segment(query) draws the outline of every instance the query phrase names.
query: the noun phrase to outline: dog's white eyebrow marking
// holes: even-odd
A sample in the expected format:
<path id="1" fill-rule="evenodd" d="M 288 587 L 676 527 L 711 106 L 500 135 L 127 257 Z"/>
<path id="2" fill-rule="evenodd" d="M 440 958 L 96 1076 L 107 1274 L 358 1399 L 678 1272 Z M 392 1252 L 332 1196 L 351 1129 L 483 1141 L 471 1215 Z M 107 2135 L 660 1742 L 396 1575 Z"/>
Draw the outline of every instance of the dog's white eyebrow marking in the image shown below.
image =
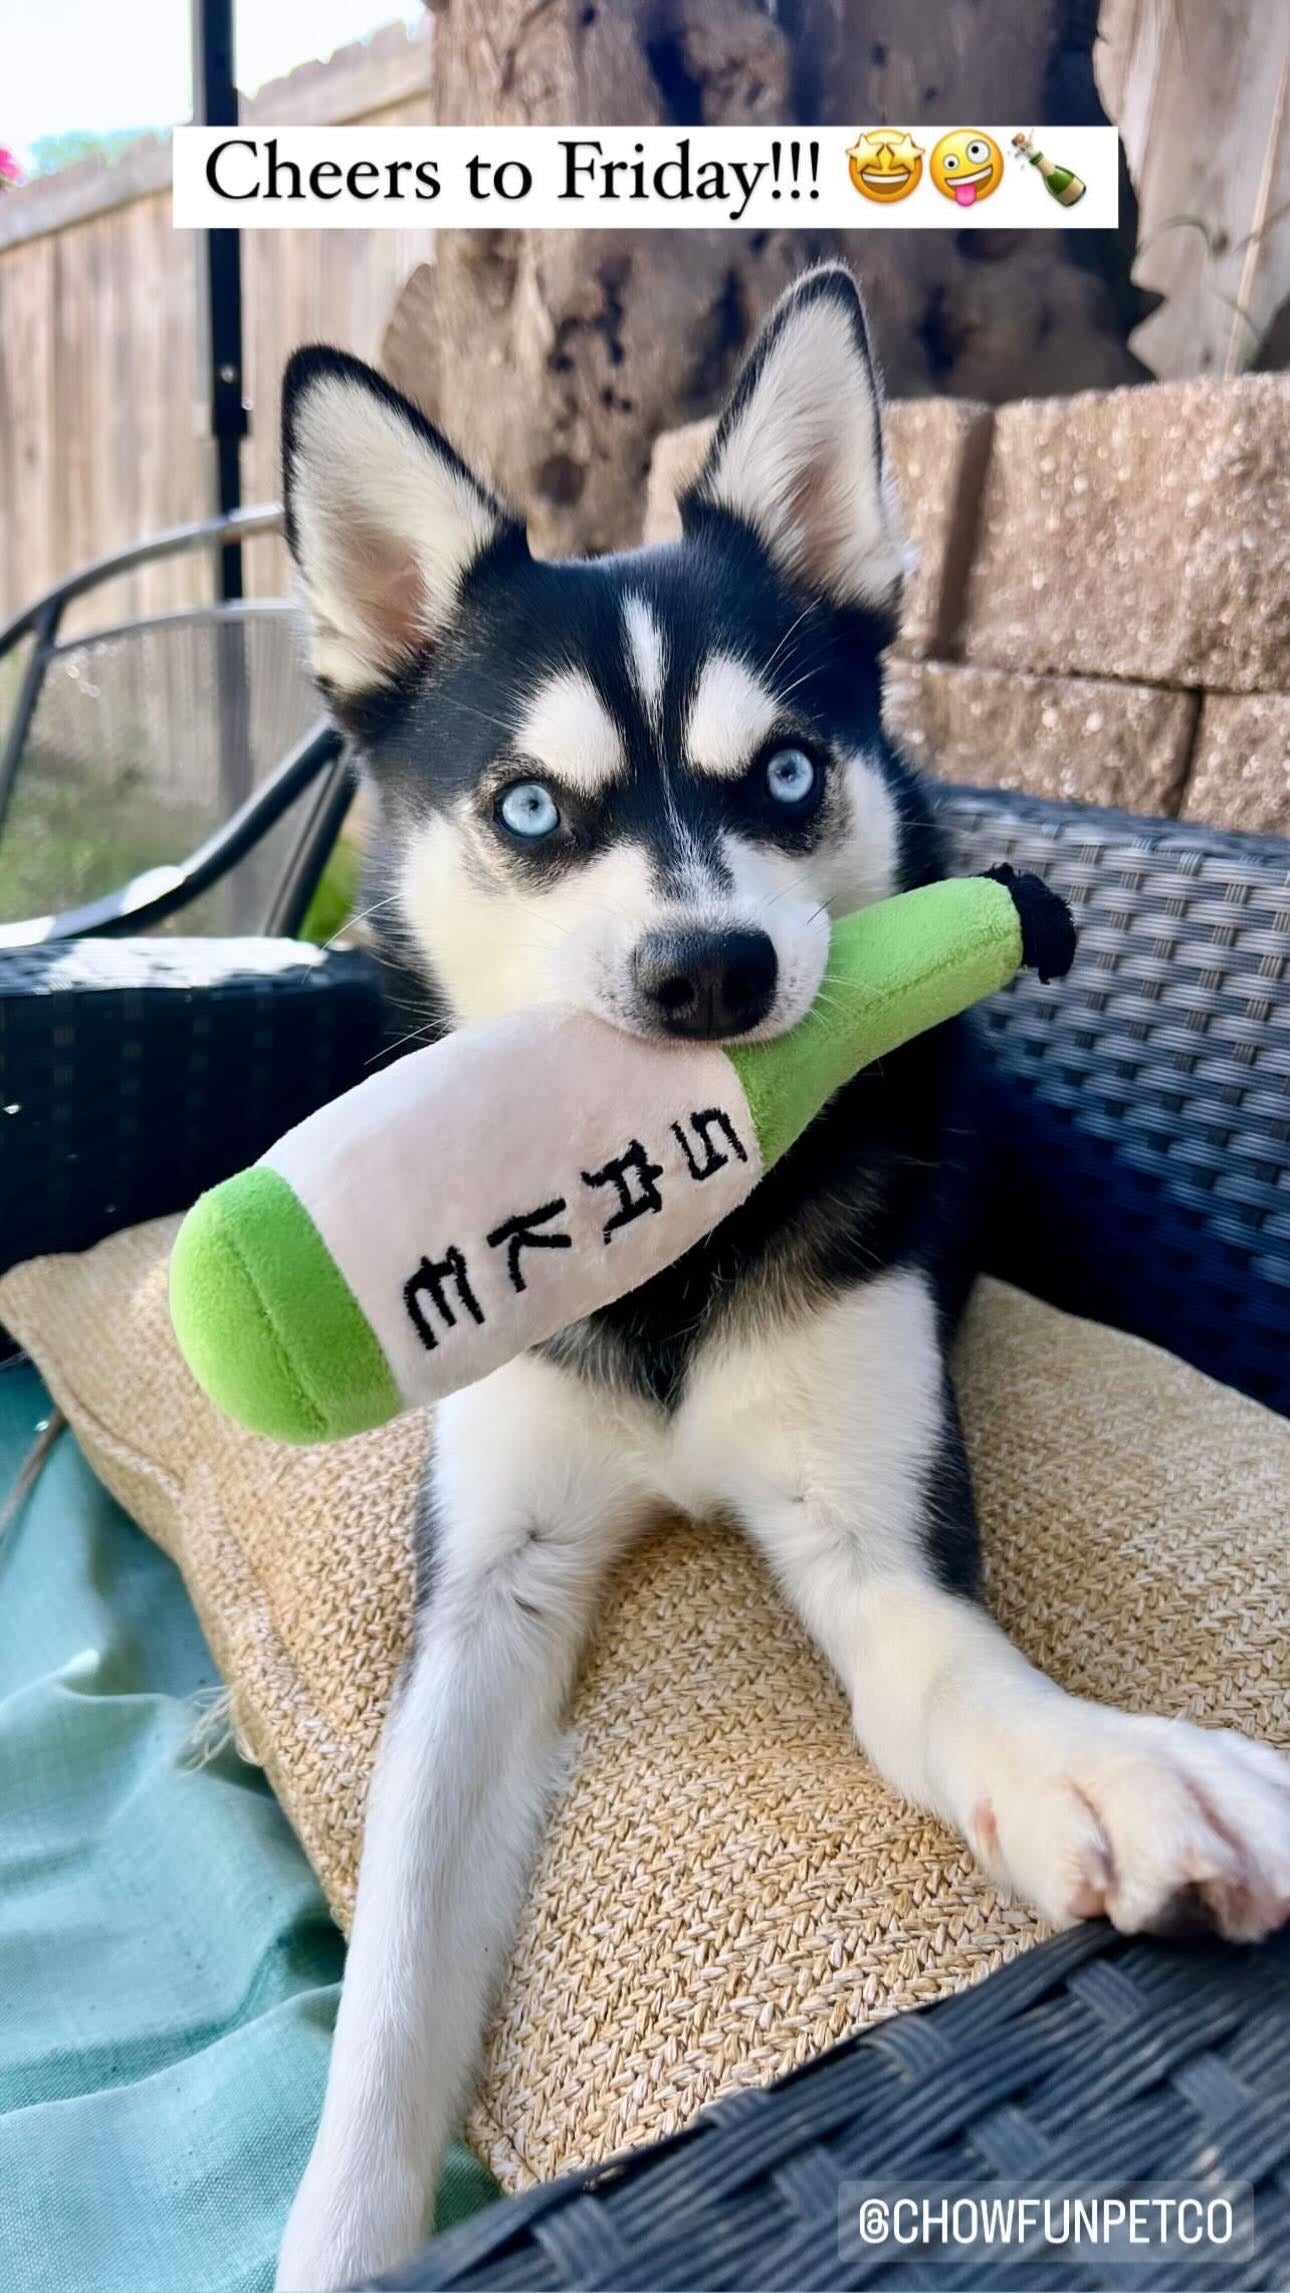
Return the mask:
<path id="1" fill-rule="evenodd" d="M 666 672 L 666 651 L 663 633 L 649 603 L 639 593 L 631 592 L 624 597 L 622 610 L 630 663 L 647 718 L 655 725 L 660 722 L 663 690 Z"/>
<path id="2" fill-rule="evenodd" d="M 703 665 L 689 713 L 686 742 L 690 762 L 696 770 L 719 777 L 736 777 L 749 766 L 759 746 L 766 740 L 781 715 L 781 704 L 749 665 L 731 654 L 715 653 Z"/>
<path id="3" fill-rule="evenodd" d="M 515 730 L 515 744 L 523 753 L 580 794 L 595 795 L 624 770 L 623 742 L 619 728 L 589 678 L 579 669 L 567 669 L 546 680 L 531 697 Z"/>

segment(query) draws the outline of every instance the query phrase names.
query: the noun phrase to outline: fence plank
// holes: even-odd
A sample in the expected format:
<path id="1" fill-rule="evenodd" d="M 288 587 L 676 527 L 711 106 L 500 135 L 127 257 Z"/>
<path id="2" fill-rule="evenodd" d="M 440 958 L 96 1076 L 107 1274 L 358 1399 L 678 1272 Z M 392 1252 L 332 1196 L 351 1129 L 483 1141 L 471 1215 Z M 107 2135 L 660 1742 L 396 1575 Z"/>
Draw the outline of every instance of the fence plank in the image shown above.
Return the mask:
<path id="1" fill-rule="evenodd" d="M 1285 0 L 1103 0 L 1096 63 L 1104 101 L 1119 125 L 1139 201 L 1139 246 L 1133 278 L 1165 298 L 1131 338 L 1134 351 L 1162 378 L 1244 371 L 1285 295 L 1290 269 L 1290 13 Z"/>

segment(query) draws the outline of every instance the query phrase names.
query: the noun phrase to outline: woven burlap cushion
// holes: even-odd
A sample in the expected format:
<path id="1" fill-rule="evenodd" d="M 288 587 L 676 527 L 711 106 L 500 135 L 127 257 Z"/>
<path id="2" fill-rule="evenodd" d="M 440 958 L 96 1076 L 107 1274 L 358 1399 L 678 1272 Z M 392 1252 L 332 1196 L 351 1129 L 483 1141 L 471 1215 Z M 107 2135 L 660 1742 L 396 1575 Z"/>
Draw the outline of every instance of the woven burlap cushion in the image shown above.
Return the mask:
<path id="1" fill-rule="evenodd" d="M 850 1741 L 845 1701 L 750 1551 L 728 1531 L 664 1528 L 621 1571 L 584 1669 L 572 1718 L 573 1756 L 530 1897 L 469 2134 L 509 2189 L 674 2129 L 723 2088 L 773 2078 L 862 2024 L 985 1975 L 1042 1931 L 1025 1909 L 1001 1902 L 950 1836 L 885 1790 Z M 429 1428 L 422 1417 L 323 1451 L 284 1450 L 220 1419 L 189 1379 L 170 1334 L 164 1273 L 173 1220 L 116 1236 L 84 1256 L 33 1261 L 0 1282 L 0 1318 L 37 1360 L 100 1477 L 181 1565 L 233 1698 L 238 1738 L 264 1763 L 342 1922 L 352 1902 L 364 1792 L 387 1693 L 409 1623 L 413 1502 Z M 1027 1651 L 1070 1688 L 1138 1709 L 1183 1713 L 1290 1744 L 1285 1655 L 1290 1586 L 1285 1532 L 1290 1426 L 1146 1345 L 1073 1320 L 992 1282 L 980 1286 L 958 1349 L 958 1382 L 986 1534 L 993 1606 Z"/>

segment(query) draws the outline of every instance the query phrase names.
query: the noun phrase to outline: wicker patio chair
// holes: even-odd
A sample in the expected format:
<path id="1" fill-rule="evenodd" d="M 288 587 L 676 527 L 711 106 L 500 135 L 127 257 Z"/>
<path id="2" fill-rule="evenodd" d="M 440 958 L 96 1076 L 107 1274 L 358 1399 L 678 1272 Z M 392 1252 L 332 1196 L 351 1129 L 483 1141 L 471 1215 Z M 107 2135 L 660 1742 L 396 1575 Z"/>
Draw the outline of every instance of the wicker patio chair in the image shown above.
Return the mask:
<path id="1" fill-rule="evenodd" d="M 1122 1940 L 1095 1922 L 1038 1947 L 970 1991 L 854 2038 L 765 2091 L 736 2093 L 668 2142 L 494 2205 L 385 2280 L 401 2287 L 1110 2287 L 1274 2289 L 1290 2277 L 1290 1941 L 1252 1950 Z M 983 1015 L 997 1105 L 994 1203 L 983 1254 L 993 1270 L 1066 1309 L 1137 1333 L 1290 1415 L 1290 844 L 995 793 L 946 788 L 937 795 L 964 870 L 1006 859 L 1042 870 L 1076 907 L 1084 936 L 1077 971 L 1060 991 L 1008 990 Z M 250 940 L 232 946 L 144 941 L 0 953 L 0 1104 L 18 1111 L 0 1119 L 0 1267 L 39 1250 L 83 1247 L 118 1226 L 179 1207 L 361 1071 L 384 1042 L 379 975 L 367 957 Z M 1127 2182 L 1252 2188 L 1253 2234 L 1228 2260 L 1176 2251 L 1145 2264 L 1079 2248 L 936 2257 L 917 2247 L 860 2244 L 851 2189 L 1121 2186 Z"/>

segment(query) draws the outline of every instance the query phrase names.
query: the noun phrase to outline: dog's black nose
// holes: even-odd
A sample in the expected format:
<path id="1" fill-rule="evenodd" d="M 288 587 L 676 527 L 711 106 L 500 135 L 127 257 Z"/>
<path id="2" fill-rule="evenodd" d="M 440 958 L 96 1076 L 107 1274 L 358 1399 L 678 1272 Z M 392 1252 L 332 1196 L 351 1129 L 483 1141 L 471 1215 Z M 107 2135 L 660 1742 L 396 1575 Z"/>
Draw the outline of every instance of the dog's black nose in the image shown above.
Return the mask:
<path id="1" fill-rule="evenodd" d="M 763 931 L 734 929 L 721 931 L 685 930 L 649 933 L 640 943 L 633 958 L 638 992 L 666 1034 L 684 1038 L 717 1039 L 743 1035 L 757 1026 L 770 1010 L 777 979 L 777 957 L 772 941 Z"/>

